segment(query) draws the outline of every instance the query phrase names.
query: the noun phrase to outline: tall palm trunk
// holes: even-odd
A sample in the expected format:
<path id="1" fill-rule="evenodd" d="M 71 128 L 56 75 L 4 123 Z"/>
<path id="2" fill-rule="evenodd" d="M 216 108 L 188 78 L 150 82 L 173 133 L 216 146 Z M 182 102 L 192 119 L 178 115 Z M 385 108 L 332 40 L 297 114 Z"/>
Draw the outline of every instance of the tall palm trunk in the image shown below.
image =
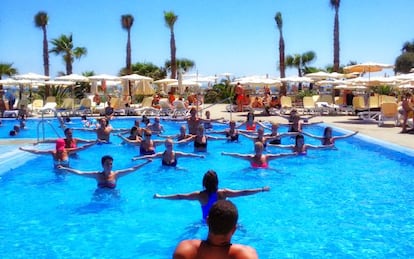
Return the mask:
<path id="1" fill-rule="evenodd" d="M 72 59 L 71 57 L 67 57 L 65 58 L 66 68 L 66 74 L 68 75 L 72 74 L 73 68 L 72 63 Z"/>
<path id="2" fill-rule="evenodd" d="M 44 73 L 46 76 L 50 76 L 49 71 L 49 55 L 48 48 L 47 31 L 45 25 L 43 28 L 42 26 L 43 36 L 43 59 Z"/>
<path id="3" fill-rule="evenodd" d="M 176 79 L 177 77 L 177 70 L 176 53 L 176 49 L 174 32 L 171 28 L 170 48 L 171 60 L 171 77 L 172 79 Z"/>
<path id="4" fill-rule="evenodd" d="M 339 10 L 339 6 L 336 6 L 335 9 L 334 31 L 334 58 L 333 71 L 335 72 L 339 72 L 340 60 L 339 54 L 340 54 L 339 34 L 339 16 L 338 14 Z"/>
<path id="5" fill-rule="evenodd" d="M 130 74 L 132 73 L 131 56 L 131 48 L 130 33 L 130 29 L 128 29 L 127 32 L 127 38 L 126 53 L 127 51 L 126 60 L 126 67 L 128 74 Z"/>
<path id="6" fill-rule="evenodd" d="M 42 26 L 43 36 L 43 59 L 44 73 L 47 77 L 48 76 L 50 75 L 49 70 L 49 53 L 48 46 L 47 33 L 46 26 Z M 50 94 L 50 86 L 48 85 L 46 85 L 45 90 L 45 96 L 49 96 Z"/>
<path id="7" fill-rule="evenodd" d="M 134 21 L 134 17 L 132 15 L 128 14 L 121 16 L 121 22 L 122 28 L 126 30 L 127 31 L 127 35 L 126 54 L 126 62 L 125 73 L 127 74 L 131 74 L 132 72 L 131 50 L 131 29 L 133 25 Z"/>
<path id="8" fill-rule="evenodd" d="M 275 20 L 279 31 L 280 36 L 279 39 L 279 64 L 280 76 L 281 78 L 285 78 L 285 67 L 286 69 L 285 60 L 285 44 L 283 36 L 283 30 L 282 32 L 283 25 L 282 14 L 278 11 L 275 16 Z M 287 89 L 286 83 L 284 81 L 280 89 L 280 95 L 286 95 Z"/>

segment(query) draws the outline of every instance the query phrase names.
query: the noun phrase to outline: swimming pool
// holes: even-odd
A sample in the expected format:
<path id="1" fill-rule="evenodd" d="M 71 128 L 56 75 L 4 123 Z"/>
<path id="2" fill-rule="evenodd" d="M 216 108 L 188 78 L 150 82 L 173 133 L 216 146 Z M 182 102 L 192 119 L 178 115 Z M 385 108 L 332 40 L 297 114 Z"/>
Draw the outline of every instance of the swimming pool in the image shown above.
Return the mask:
<path id="1" fill-rule="evenodd" d="M 252 141 L 243 137 L 239 143 L 227 143 L 223 141 L 209 141 L 206 159 L 192 158 L 181 158 L 178 162 L 179 169 L 161 167 L 161 160 L 156 160 L 137 172 L 120 179 L 117 187 L 121 193 L 121 199 L 101 202 L 91 201 L 96 184 L 93 180 L 74 175 L 56 176 L 53 171 L 51 158 L 15 151 L 16 146 L 10 145 L 6 147 L 11 160 L 3 162 L 0 183 L 2 216 L 0 220 L 0 248 L 3 258 L 30 257 L 43 258 L 131 258 L 169 258 L 177 243 L 183 238 L 205 238 L 208 229 L 201 221 L 201 211 L 197 202 L 158 200 L 152 198 L 154 193 L 167 194 L 200 190 L 203 173 L 212 168 L 218 173 L 221 188 L 237 189 L 270 186 L 272 191 L 249 196 L 231 199 L 239 208 L 239 227 L 233 239 L 233 243 L 244 243 L 256 248 L 260 258 L 313 258 L 323 257 L 350 258 L 395 257 L 406 258 L 414 256 L 414 188 L 412 156 L 374 144 L 366 142 L 358 136 L 336 142 L 337 150 L 312 150 L 305 156 L 282 158 L 270 162 L 270 169 L 250 169 L 248 162 L 220 155 L 221 151 L 249 153 L 253 150 Z M 108 153 L 114 156 L 114 169 L 119 169 L 143 162 L 129 160 L 139 152 L 134 147 L 122 145 L 119 137 L 111 136 L 112 144 L 95 146 L 79 153 L 79 158 L 71 160 L 71 167 L 83 170 L 101 169 L 100 157 Z M 133 119 L 116 119 L 112 121 L 114 127 L 130 128 Z M 172 134 L 177 133 L 179 124 L 162 122 Z M 93 133 L 74 131 L 74 137 L 95 138 Z M 305 129 L 316 135 L 322 134 L 322 126 L 311 126 Z M 187 153 L 192 151 L 192 144 L 174 147 Z M 28 129 L 35 129 L 37 121 L 28 121 Z M 81 125 L 79 120 L 73 119 L 73 127 Z M 282 150 L 268 148 L 268 152 L 285 152 Z M 306 142 L 316 144 L 315 140 L 306 138 Z M 52 138 L 56 136 L 52 130 L 47 132 Z M 50 123 L 57 128 L 57 122 L 51 119 Z M 343 134 L 338 129 L 333 134 Z M 156 151 L 165 150 L 161 145 Z M 294 141 L 288 138 L 283 143 Z"/>

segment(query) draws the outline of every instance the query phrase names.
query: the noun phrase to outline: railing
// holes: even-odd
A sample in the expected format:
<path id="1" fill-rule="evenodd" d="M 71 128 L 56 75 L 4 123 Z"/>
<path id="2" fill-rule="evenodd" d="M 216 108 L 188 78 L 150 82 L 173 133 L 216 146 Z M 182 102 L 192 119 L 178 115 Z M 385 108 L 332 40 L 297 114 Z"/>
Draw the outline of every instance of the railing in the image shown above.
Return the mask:
<path id="1" fill-rule="evenodd" d="M 226 98 L 221 100 L 206 107 L 202 107 L 204 108 L 200 109 L 200 113 L 202 113 L 203 110 L 207 109 L 216 105 L 219 104 L 225 103 L 227 100 L 231 106 L 233 103 L 233 97 L 228 97 Z M 232 116 L 233 110 L 232 108 L 229 109 L 230 115 L 230 120 L 232 120 Z"/>
<path id="2" fill-rule="evenodd" d="M 44 118 L 44 115 L 42 111 L 42 116 L 40 121 L 39 122 L 37 126 L 37 142 L 40 142 L 41 140 L 45 141 L 44 140 L 46 139 L 45 134 L 45 124 L 49 125 L 51 128 L 56 134 L 59 139 L 60 137 L 60 136 L 58 132 L 54 126 L 49 121 Z M 41 133 L 42 135 L 42 139 L 41 138 Z"/>

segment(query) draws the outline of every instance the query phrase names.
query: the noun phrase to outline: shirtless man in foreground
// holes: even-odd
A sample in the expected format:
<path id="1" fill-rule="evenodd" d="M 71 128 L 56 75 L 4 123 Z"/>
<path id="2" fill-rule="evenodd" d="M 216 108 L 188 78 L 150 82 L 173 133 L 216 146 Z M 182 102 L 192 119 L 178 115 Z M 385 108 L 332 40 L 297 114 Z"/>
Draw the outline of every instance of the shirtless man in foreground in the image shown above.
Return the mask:
<path id="1" fill-rule="evenodd" d="M 199 259 L 208 258 L 231 258 L 235 259 L 239 258 L 250 259 L 254 259 L 258 258 L 256 250 L 249 246 L 238 244 L 231 244 L 231 238 L 235 232 L 238 218 L 238 213 L 237 209 L 233 203 L 227 200 L 218 200 L 212 207 L 207 218 L 207 222 L 209 230 L 207 240 L 185 240 L 180 242 L 174 251 L 173 258 L 178 259 L 191 259 L 195 258 Z"/>

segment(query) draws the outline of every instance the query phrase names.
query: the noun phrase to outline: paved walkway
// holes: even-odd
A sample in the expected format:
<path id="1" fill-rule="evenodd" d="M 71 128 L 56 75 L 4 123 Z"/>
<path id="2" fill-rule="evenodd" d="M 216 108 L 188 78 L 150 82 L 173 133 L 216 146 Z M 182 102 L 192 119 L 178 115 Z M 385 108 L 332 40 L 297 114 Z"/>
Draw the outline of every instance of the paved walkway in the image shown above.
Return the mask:
<path id="1" fill-rule="evenodd" d="M 311 119 L 312 122 L 322 121 L 327 124 L 347 130 L 352 131 L 359 131 L 360 134 L 387 142 L 414 150 L 414 134 L 404 134 L 398 133 L 401 131 L 401 127 L 395 127 L 392 122 L 386 122 L 384 126 L 379 127 L 377 123 L 360 120 L 357 116 L 349 115 L 325 116 L 318 116 Z M 228 120 L 231 119 L 238 121 L 244 121 L 246 117 L 246 112 L 239 112 L 231 113 L 226 111 L 226 104 L 217 104 L 208 108 L 211 113 L 211 118 L 218 118 L 223 117 Z M 276 116 L 257 116 L 255 120 L 264 121 L 271 121 L 283 123 L 286 123 L 286 119 Z M 205 107 L 209 106 L 207 103 Z"/>

